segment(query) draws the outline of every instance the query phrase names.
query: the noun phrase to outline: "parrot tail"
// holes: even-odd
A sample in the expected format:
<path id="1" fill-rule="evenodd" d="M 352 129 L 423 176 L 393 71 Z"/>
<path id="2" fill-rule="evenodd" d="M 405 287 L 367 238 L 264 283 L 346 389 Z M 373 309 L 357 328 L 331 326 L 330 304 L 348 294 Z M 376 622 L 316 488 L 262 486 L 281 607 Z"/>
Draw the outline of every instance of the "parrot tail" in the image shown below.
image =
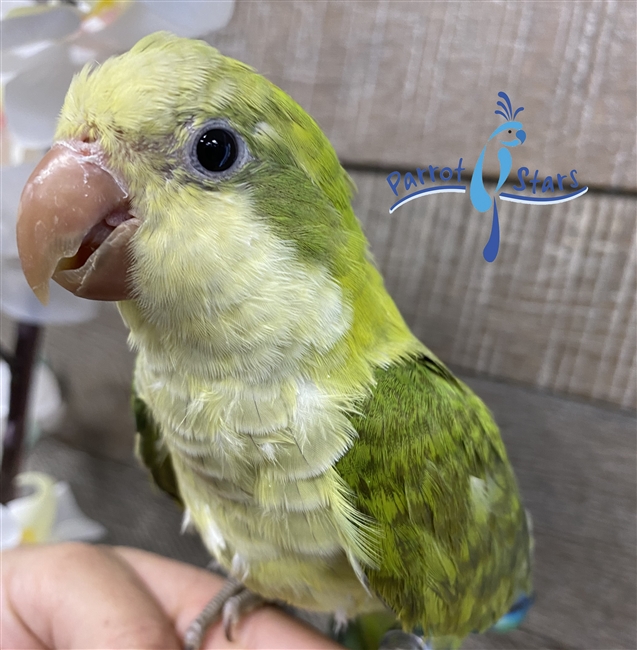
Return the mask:
<path id="1" fill-rule="evenodd" d="M 507 632 L 516 628 L 523 622 L 534 601 L 534 596 L 525 595 L 523 594 L 517 598 L 510 610 L 503 616 L 497 622 L 491 629 L 497 632 Z"/>
<path id="2" fill-rule="evenodd" d="M 498 254 L 500 239 L 500 232 L 497 208 L 496 197 L 494 194 L 493 201 L 492 225 L 489 239 L 483 250 L 483 257 L 488 262 L 493 262 Z"/>
<path id="3" fill-rule="evenodd" d="M 382 647 L 382 641 L 385 634 L 392 629 L 399 630 L 399 625 L 394 614 L 388 612 L 384 613 L 364 614 L 351 621 L 347 627 L 333 638 L 350 650 L 368 650 Z M 489 630 L 501 633 L 510 631 L 518 627 L 524 620 L 534 601 L 534 595 L 521 594 L 506 614 L 501 617 Z M 422 641 L 425 650 L 456 650 L 462 644 L 462 638 L 449 636 L 431 638 Z M 418 636 L 422 637 L 422 629 L 414 630 L 414 639 Z"/>

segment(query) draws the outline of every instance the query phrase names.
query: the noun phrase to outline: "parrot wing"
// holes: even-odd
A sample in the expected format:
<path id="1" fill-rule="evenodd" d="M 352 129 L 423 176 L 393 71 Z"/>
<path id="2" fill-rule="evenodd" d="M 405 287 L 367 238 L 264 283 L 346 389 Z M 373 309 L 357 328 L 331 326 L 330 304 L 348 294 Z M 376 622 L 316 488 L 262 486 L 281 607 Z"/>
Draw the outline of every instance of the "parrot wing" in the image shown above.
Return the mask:
<path id="1" fill-rule="evenodd" d="M 462 638 L 473 631 L 484 631 L 504 615 L 520 594 L 530 594 L 530 540 L 525 512 L 520 502 L 516 482 L 498 430 L 486 406 L 433 355 L 425 349 L 421 355 L 377 370 L 375 388 L 358 413 L 350 417 L 360 437 L 337 465 L 337 470 L 354 492 L 358 510 L 377 521 L 380 528 L 380 566 L 364 568 L 371 588 L 395 613 L 406 629 L 422 631 L 426 636 Z"/>
<path id="2" fill-rule="evenodd" d="M 179 491 L 170 454 L 162 440 L 159 427 L 154 420 L 150 411 L 142 399 L 138 396 L 133 387 L 132 405 L 136 423 L 136 454 L 142 463 L 148 468 L 154 481 L 160 489 L 167 493 L 181 505 L 183 504 Z"/>

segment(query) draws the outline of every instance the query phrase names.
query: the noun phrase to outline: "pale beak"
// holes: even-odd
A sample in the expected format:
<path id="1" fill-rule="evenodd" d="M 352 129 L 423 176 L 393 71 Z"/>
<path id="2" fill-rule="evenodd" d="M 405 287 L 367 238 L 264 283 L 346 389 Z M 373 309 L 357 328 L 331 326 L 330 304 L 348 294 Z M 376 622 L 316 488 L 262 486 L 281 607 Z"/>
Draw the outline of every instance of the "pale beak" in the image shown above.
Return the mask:
<path id="1" fill-rule="evenodd" d="M 17 224 L 17 244 L 24 274 L 33 291 L 44 305 L 48 302 L 50 278 L 77 296 L 98 300 L 124 300 L 130 298 L 131 289 L 129 280 L 130 252 L 130 239 L 141 222 L 130 214 L 128 196 L 112 175 L 103 165 L 104 156 L 98 144 L 75 141 L 56 143 L 35 168 L 25 186 L 20 201 Z"/>

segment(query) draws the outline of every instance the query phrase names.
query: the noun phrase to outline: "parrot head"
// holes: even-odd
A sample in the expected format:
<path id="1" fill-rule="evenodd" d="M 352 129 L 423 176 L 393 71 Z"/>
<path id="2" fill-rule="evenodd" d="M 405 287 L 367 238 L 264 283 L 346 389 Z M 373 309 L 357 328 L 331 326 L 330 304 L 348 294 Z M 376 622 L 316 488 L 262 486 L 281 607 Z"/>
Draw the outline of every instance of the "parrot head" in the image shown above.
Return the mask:
<path id="1" fill-rule="evenodd" d="M 494 112 L 505 119 L 505 123 L 493 131 L 489 138 L 489 141 L 495 138 L 499 145 L 509 147 L 515 147 L 525 143 L 526 135 L 521 122 L 515 120 L 515 118 L 525 107 L 518 107 L 514 112 L 510 97 L 504 92 L 500 91 L 498 95 L 501 99 L 497 101 L 498 109 Z"/>
<path id="2" fill-rule="evenodd" d="M 222 55 L 208 44 L 159 32 L 143 39 L 128 52 L 97 66 L 86 66 L 73 80 L 62 108 L 53 146 L 33 172 L 22 193 L 17 228 L 18 247 L 25 275 L 36 295 L 46 303 L 50 278 L 80 297 L 101 300 L 138 300 L 142 303 L 177 304 L 184 293 L 206 301 L 218 285 L 242 279 L 232 276 L 234 267 L 252 256 L 263 255 L 267 248 L 256 243 L 275 236 L 278 247 L 272 257 L 284 249 L 309 265 L 322 265 L 335 277 L 358 259 L 365 259 L 366 241 L 349 205 L 354 187 L 320 128 L 290 97 L 246 65 Z"/>
<path id="3" fill-rule="evenodd" d="M 518 121 L 509 121 L 499 126 L 489 137 L 489 140 L 496 140 L 500 146 L 515 147 L 523 144 L 526 139 L 526 134 L 523 128 L 523 124 Z"/>

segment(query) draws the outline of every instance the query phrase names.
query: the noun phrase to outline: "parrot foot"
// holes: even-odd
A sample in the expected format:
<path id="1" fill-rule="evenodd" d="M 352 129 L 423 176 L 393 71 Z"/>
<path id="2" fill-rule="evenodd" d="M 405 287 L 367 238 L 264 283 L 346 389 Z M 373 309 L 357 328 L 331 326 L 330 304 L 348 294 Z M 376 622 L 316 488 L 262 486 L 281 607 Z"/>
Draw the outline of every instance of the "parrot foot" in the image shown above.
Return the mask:
<path id="1" fill-rule="evenodd" d="M 378 650 L 430 650 L 429 646 L 423 641 L 423 639 L 413 634 L 399 630 L 389 630 L 383 637 Z"/>
<path id="2" fill-rule="evenodd" d="M 246 589 L 240 582 L 232 578 L 228 578 L 220 591 L 210 600 L 202 611 L 186 630 L 184 641 L 185 650 L 200 650 L 206 632 L 210 626 L 221 617 L 225 633 L 228 640 L 232 642 L 232 628 L 239 620 L 242 615 L 261 605 L 265 602 L 263 598 Z"/>
<path id="3" fill-rule="evenodd" d="M 223 607 L 222 618 L 225 635 L 228 641 L 233 641 L 233 628 L 239 621 L 241 616 L 263 605 L 266 601 L 259 595 L 244 588 L 244 589 L 227 600 Z"/>

